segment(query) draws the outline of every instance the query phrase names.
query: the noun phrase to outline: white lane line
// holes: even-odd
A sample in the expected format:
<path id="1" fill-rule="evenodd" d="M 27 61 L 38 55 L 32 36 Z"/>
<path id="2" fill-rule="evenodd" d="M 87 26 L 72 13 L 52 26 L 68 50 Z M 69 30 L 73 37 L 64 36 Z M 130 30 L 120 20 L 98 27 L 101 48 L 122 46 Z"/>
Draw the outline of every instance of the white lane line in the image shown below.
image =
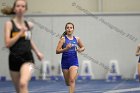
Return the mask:
<path id="1" fill-rule="evenodd" d="M 140 91 L 140 88 L 130 88 L 128 89 L 124 89 L 112 90 L 104 92 L 105 93 L 116 93 L 125 92 L 129 92 L 132 91 L 130 92 L 135 91 Z"/>

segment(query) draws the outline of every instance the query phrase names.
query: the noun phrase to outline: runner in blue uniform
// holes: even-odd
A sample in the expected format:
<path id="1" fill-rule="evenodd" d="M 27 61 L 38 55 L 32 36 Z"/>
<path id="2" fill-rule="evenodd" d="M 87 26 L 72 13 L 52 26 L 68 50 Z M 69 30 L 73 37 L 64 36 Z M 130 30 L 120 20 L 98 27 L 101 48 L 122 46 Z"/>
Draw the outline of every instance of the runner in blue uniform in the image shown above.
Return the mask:
<path id="1" fill-rule="evenodd" d="M 75 89 L 75 81 L 77 77 L 78 73 L 78 69 L 79 65 L 78 63 L 77 52 L 81 52 L 85 50 L 85 49 L 79 37 L 77 37 L 73 36 L 74 28 L 74 24 L 70 22 L 68 22 L 65 27 L 65 31 L 66 30 L 63 35 L 62 37 L 61 37 L 56 49 L 56 54 L 58 54 L 62 53 L 61 65 L 63 74 L 64 76 L 65 81 L 67 85 L 68 87 L 69 85 L 69 93 L 74 93 Z"/>
<path id="2" fill-rule="evenodd" d="M 137 47 L 136 52 L 136 56 L 139 56 L 138 63 L 138 72 L 139 82 L 140 80 L 140 43 Z"/>

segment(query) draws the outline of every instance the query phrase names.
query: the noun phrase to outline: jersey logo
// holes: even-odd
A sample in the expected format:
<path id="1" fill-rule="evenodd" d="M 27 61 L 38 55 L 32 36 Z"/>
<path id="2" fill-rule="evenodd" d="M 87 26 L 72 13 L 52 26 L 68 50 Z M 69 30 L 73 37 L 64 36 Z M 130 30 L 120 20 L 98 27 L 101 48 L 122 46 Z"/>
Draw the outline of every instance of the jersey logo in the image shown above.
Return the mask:
<path id="1" fill-rule="evenodd" d="M 12 32 L 12 37 L 14 37 L 20 32 Z M 25 37 L 25 34 L 23 34 L 22 37 Z"/>

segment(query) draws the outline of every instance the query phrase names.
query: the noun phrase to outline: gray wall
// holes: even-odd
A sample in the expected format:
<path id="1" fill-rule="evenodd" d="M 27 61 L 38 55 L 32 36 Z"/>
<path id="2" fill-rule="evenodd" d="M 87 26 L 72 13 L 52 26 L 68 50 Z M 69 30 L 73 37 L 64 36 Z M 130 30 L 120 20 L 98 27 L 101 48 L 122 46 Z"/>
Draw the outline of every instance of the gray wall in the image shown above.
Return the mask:
<path id="1" fill-rule="evenodd" d="M 75 25 L 75 30 L 74 35 L 80 37 L 84 44 L 86 49 L 84 53 L 78 55 L 79 57 L 79 63 L 81 64 L 83 60 L 90 60 L 92 65 L 92 70 L 95 77 L 95 79 L 104 79 L 106 76 L 108 70 L 104 67 L 109 65 L 109 61 L 114 59 L 119 61 L 120 72 L 123 78 L 128 79 L 132 79 L 136 69 L 137 59 L 138 59 L 135 55 L 136 47 L 140 40 L 139 41 L 139 37 L 140 31 L 139 33 L 140 15 L 138 14 L 124 14 L 126 15 L 120 14 L 95 14 L 94 16 L 84 15 L 80 14 L 82 15 L 33 15 L 27 16 L 28 18 L 27 19 L 33 22 L 35 25 L 33 32 L 33 38 L 40 51 L 44 53 L 45 56 L 45 60 L 51 61 L 49 62 L 56 67 L 55 71 L 57 71 L 57 67 L 60 62 L 61 58 L 61 55 L 57 55 L 56 56 L 55 51 L 59 38 L 58 36 L 62 34 L 64 31 L 64 27 L 67 22 L 73 22 Z M 4 23 L 8 18 L 9 17 L 0 16 L 0 29 L 1 33 L 0 42 L 0 63 L 1 61 L 0 70 L 0 75 L 4 75 L 8 77 L 9 77 L 8 66 L 8 62 L 7 58 L 8 56 L 8 52 L 6 49 L 2 50 L 2 48 L 4 45 L 4 35 L 3 31 Z M 35 58 L 37 67 L 40 67 L 41 63 L 38 61 L 36 57 Z M 36 75 L 38 76 L 40 71 L 36 69 Z"/>

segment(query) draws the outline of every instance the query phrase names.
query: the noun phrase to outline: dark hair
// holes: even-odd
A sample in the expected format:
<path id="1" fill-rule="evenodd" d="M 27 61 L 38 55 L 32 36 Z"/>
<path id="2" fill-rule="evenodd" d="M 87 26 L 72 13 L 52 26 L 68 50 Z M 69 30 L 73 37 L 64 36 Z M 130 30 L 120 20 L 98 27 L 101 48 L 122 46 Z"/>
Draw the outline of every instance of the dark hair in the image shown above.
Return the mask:
<path id="1" fill-rule="evenodd" d="M 61 36 L 61 38 L 66 35 L 67 35 L 66 30 L 67 25 L 70 24 L 73 26 L 73 30 L 74 28 L 74 24 L 72 22 L 68 22 L 67 24 L 66 22 L 65 29 L 65 30 Z"/>
<path id="2" fill-rule="evenodd" d="M 1 10 L 2 13 L 6 15 L 14 15 L 16 13 L 13 12 L 13 8 L 12 8 L 8 6 L 7 6 L 2 9 Z"/>
<path id="3" fill-rule="evenodd" d="M 1 9 L 1 12 L 6 15 L 14 15 L 16 13 L 14 11 L 17 1 L 19 1 L 21 0 L 16 0 L 15 1 L 13 5 L 13 7 L 11 7 L 7 6 Z M 21 1 L 25 1 L 26 3 L 26 11 L 28 8 L 28 6 L 26 0 L 22 0 Z"/>

